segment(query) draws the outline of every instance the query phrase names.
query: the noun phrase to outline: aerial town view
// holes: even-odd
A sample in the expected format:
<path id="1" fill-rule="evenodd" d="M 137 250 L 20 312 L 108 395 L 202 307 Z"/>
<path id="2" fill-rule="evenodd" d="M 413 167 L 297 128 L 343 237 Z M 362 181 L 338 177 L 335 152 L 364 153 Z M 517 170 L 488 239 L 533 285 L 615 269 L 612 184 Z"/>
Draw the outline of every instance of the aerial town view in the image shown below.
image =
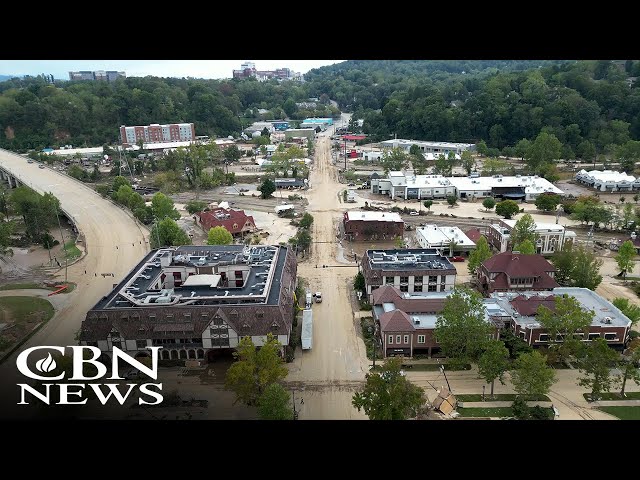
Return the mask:
<path id="1" fill-rule="evenodd" d="M 163 70 L 144 70 L 144 62 L 50 61 L 44 74 L 25 63 L 0 61 L 0 419 L 219 420 L 640 420 L 640 102 L 640 60 L 450 60 L 347 60 L 311 64 L 300 61 L 208 61 L 210 73 L 165 61 Z"/>

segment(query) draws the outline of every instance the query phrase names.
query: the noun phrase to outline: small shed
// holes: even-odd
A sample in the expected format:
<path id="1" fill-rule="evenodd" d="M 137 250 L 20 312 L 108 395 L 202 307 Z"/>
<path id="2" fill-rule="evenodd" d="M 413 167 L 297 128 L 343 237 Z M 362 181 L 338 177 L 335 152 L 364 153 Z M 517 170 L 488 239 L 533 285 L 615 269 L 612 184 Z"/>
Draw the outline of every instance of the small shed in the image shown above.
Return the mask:
<path id="1" fill-rule="evenodd" d="M 457 401 L 455 397 L 448 389 L 443 387 L 438 393 L 438 395 L 432 403 L 433 407 L 444 414 L 447 415 L 451 414 L 456 408 L 457 404 Z"/>

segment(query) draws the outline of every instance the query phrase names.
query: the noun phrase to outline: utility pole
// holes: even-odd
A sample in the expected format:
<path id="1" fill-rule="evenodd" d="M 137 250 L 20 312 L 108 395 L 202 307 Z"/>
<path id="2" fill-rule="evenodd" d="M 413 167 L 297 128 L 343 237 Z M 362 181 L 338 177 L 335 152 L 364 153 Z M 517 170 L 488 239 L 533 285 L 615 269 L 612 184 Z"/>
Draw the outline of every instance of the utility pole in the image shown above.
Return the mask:
<path id="1" fill-rule="evenodd" d="M 443 364 L 442 366 L 441 364 L 440 369 L 444 376 L 450 393 L 452 393 L 452 391 L 445 372 L 445 368 Z"/>

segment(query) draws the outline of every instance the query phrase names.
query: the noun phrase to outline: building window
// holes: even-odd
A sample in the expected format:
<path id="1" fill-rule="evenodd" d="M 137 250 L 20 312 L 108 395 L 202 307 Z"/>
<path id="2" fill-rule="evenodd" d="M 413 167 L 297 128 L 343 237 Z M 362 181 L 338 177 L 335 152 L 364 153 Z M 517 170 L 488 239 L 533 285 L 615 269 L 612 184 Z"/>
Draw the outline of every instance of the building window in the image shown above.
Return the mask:
<path id="1" fill-rule="evenodd" d="M 423 281 L 423 276 L 415 276 L 414 279 L 414 283 L 422 283 Z"/>
<path id="2" fill-rule="evenodd" d="M 400 291 L 403 292 L 408 292 L 408 285 L 401 285 L 400 287 Z"/>
<path id="3" fill-rule="evenodd" d="M 558 334 L 556 336 L 555 342 L 564 342 L 564 335 Z"/>
<path id="4" fill-rule="evenodd" d="M 541 342 L 548 342 L 549 336 L 548 334 L 540 334 L 539 337 L 538 341 Z"/>
<path id="5" fill-rule="evenodd" d="M 441 282 L 442 284 L 446 283 L 446 275 L 442 275 L 441 278 Z"/>
<path id="6" fill-rule="evenodd" d="M 616 340 L 616 333 L 605 333 L 604 335 L 604 339 L 608 341 L 611 341 Z"/>
<path id="7" fill-rule="evenodd" d="M 429 280 L 428 278 L 429 283 L 433 282 L 437 282 L 437 276 L 429 276 Z"/>
<path id="8" fill-rule="evenodd" d="M 223 320 L 219 317 L 215 317 L 213 321 L 213 324 L 216 325 L 221 325 L 223 324 Z"/>
<path id="9" fill-rule="evenodd" d="M 589 333 L 589 335 L 588 339 L 591 341 L 596 340 L 594 339 L 600 338 L 600 334 L 598 333 Z"/>
<path id="10" fill-rule="evenodd" d="M 388 342 L 389 344 L 393 344 L 393 335 L 388 335 Z"/>
<path id="11" fill-rule="evenodd" d="M 396 335 L 396 343 L 399 344 L 401 343 L 401 335 Z"/>
<path id="12" fill-rule="evenodd" d="M 421 285 L 415 285 L 414 288 L 414 292 L 422 292 L 423 290 L 423 286 Z"/>
<path id="13" fill-rule="evenodd" d="M 393 284 L 394 282 L 394 277 L 388 276 L 386 277 L 385 278 L 385 284 Z"/>
<path id="14" fill-rule="evenodd" d="M 147 341 L 145 340 L 136 340 L 136 343 L 137 349 L 145 349 L 147 345 Z"/>
<path id="15" fill-rule="evenodd" d="M 405 344 L 409 344 L 409 335 L 404 335 L 404 342 Z"/>
<path id="16" fill-rule="evenodd" d="M 428 292 L 436 292 L 437 290 L 437 285 L 429 285 L 428 288 Z"/>
<path id="17" fill-rule="evenodd" d="M 400 281 L 401 285 L 403 283 L 408 283 L 408 276 L 402 276 L 400 277 Z"/>
<path id="18" fill-rule="evenodd" d="M 424 344 L 425 342 L 425 335 L 418 335 L 417 343 L 420 344 Z"/>

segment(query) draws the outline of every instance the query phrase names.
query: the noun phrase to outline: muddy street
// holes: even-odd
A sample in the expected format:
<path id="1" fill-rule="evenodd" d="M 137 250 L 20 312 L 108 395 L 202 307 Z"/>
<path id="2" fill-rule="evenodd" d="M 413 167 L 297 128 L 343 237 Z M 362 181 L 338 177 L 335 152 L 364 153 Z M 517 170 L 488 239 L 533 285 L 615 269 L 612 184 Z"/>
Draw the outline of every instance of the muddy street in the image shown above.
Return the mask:
<path id="1" fill-rule="evenodd" d="M 294 362 L 289 365 L 290 372 L 286 379 L 289 385 L 304 402 L 299 408 L 300 419 L 366 419 L 364 412 L 358 412 L 351 404 L 351 397 L 363 382 L 369 362 L 366 358 L 364 342 L 358 334 L 357 322 L 354 318 L 349 297 L 352 293 L 352 281 L 358 270 L 356 263 L 338 263 L 338 251 L 337 226 L 344 210 L 339 198 L 339 193 L 344 187 L 338 183 L 330 155 L 330 142 L 328 137 L 319 137 L 316 146 L 316 162 L 311 174 L 312 189 L 307 192 L 308 210 L 314 217 L 312 253 L 310 257 L 301 261 L 298 266 L 298 275 L 307 280 L 310 291 L 322 291 L 324 302 L 313 305 L 313 348 L 304 352 L 298 349 Z"/>

